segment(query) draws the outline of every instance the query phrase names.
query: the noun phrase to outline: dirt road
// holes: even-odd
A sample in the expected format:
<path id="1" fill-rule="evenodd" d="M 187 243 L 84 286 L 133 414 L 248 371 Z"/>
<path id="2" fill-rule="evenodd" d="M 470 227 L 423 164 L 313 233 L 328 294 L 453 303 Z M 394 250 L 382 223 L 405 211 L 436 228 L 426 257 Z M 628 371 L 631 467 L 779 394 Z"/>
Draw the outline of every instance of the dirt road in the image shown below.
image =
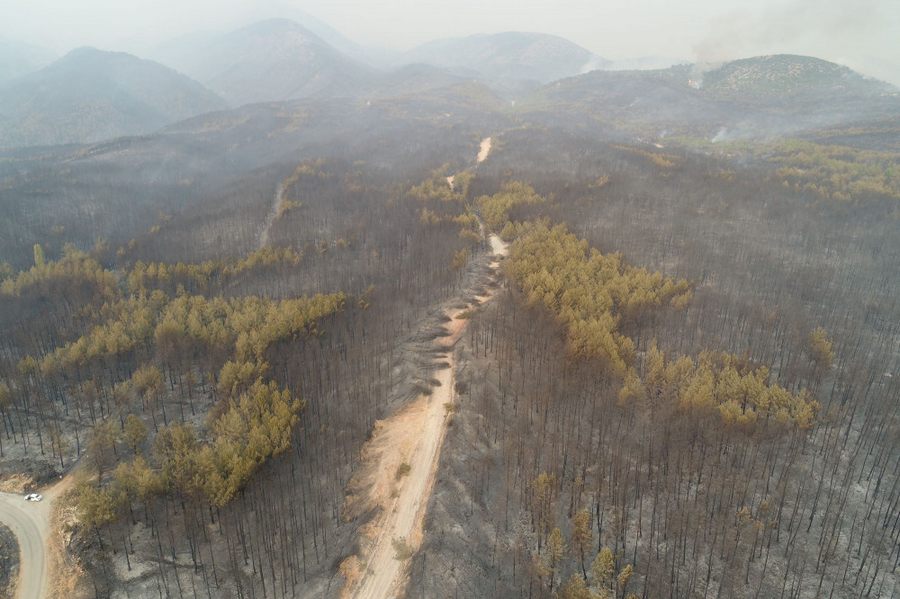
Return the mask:
<path id="1" fill-rule="evenodd" d="M 26 502 L 21 494 L 0 493 L 0 521 L 11 529 L 17 540 L 20 552 L 20 561 L 17 588 L 14 598 L 19 599 L 44 599 L 51 596 L 50 581 L 48 543 L 51 530 L 50 523 L 54 501 L 70 487 L 70 476 L 62 481 L 42 491 L 44 498 L 41 502 Z"/>
<path id="2" fill-rule="evenodd" d="M 433 342 L 440 348 L 448 350 L 447 356 L 436 358 L 444 366 L 434 374 L 435 383 L 430 394 L 421 395 L 414 403 L 380 424 L 376 429 L 372 442 L 380 460 L 389 465 L 384 468 L 389 477 L 396 464 L 401 463 L 409 465 L 408 474 L 400 479 L 391 494 L 392 498 L 383 505 L 385 514 L 376 525 L 377 535 L 373 540 L 363 566 L 359 583 L 353 596 L 359 599 L 385 599 L 402 595 L 405 582 L 407 559 L 422 543 L 424 516 L 434 484 L 442 445 L 447 428 L 449 408 L 454 403 L 455 364 L 452 348 L 465 330 L 468 319 L 458 317 L 474 305 L 468 305 L 446 312 L 450 320 L 444 326 L 448 336 L 439 337 Z M 490 264 L 494 277 L 498 276 L 499 258 L 506 254 L 507 245 L 495 235 L 490 235 L 490 243 L 495 258 Z M 491 292 L 475 298 L 480 305 L 489 300 L 492 296 Z"/>
<path id="3" fill-rule="evenodd" d="M 362 533 L 364 549 L 361 556 L 355 556 L 342 565 L 346 583 L 341 596 L 362 599 L 385 599 L 402 596 L 405 587 L 408 560 L 422 544 L 424 517 L 434 484 L 442 446 L 455 397 L 455 365 L 453 348 L 469 322 L 463 313 L 491 299 L 493 292 L 489 291 L 483 295 L 456 299 L 445 311 L 444 334 L 433 341 L 436 368 L 430 376 L 429 391 L 420 395 L 390 417 L 375 424 L 372 437 L 363 448 L 363 466 L 359 473 L 366 503 L 381 510 L 381 515 L 365 526 Z M 489 235 L 493 258 L 489 264 L 491 280 L 496 280 L 499 275 L 500 258 L 507 253 L 507 245 L 496 235 Z M 474 167 L 486 160 L 492 148 L 492 137 L 486 137 L 480 143 Z M 446 177 L 447 185 L 454 189 L 455 175 Z M 481 224 L 482 237 L 486 233 Z"/>
<path id="4" fill-rule="evenodd" d="M 451 367 L 440 371 L 435 378 L 441 383 L 425 402 L 425 409 L 421 416 L 420 442 L 414 449 L 408 463 L 410 467 L 409 474 L 404 481 L 391 512 L 387 515 L 381 531 L 376 541 L 356 597 L 372 599 L 392 597 L 395 583 L 399 581 L 405 562 L 394 558 L 399 550 L 416 548 L 421 540 L 421 525 L 424 515 L 424 511 L 434 483 L 434 473 L 445 431 L 445 412 L 444 404 L 452 402 L 453 373 L 451 356 L 449 360 Z"/>
<path id="5" fill-rule="evenodd" d="M 485 160 L 486 160 L 490 153 L 492 148 L 492 137 L 487 137 L 482 140 L 480 144 L 479 151 L 476 160 L 479 164 Z"/>

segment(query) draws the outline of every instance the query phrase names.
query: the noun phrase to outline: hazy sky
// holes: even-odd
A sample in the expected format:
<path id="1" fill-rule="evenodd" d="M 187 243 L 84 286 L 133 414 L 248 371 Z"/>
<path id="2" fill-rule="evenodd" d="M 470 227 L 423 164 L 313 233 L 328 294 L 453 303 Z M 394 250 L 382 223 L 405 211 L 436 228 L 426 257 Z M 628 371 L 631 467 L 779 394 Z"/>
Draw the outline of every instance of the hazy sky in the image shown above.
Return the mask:
<path id="1" fill-rule="evenodd" d="M 163 40 L 197 30 L 231 29 L 256 19 L 277 16 L 293 17 L 302 11 L 316 16 L 353 40 L 362 44 L 403 49 L 434 38 L 513 30 L 540 31 L 564 36 L 603 56 L 615 59 L 654 56 L 713 62 L 750 55 L 786 52 L 814 55 L 846 64 L 863 72 L 900 84 L 900 0 L 401 0 L 89 0 L 0 0 L 0 36 L 42 45 L 61 53 L 80 44 L 138 52 Z"/>

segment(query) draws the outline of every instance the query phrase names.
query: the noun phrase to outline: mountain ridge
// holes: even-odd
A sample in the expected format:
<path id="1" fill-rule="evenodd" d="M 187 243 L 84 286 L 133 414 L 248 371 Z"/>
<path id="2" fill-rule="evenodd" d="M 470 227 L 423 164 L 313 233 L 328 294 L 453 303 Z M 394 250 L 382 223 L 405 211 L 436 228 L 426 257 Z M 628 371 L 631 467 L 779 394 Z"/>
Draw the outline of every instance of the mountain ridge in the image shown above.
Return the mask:
<path id="1" fill-rule="evenodd" d="M 173 60 L 170 65 L 198 80 L 236 106 L 249 103 L 287 100 L 318 96 L 336 96 L 352 94 L 374 75 L 370 68 L 343 54 L 307 28 L 290 19 L 267 19 L 220 35 L 216 35 L 192 48 L 186 49 L 180 59 Z"/>
<path id="2" fill-rule="evenodd" d="M 75 49 L 42 69 L 15 79 L 0 86 L 0 146 L 47 145 L 95 141 L 126 135 L 148 133 L 178 120 L 227 107 L 223 100 L 194 80 L 163 65 L 122 52 L 111 52 L 89 47 Z"/>
<path id="3" fill-rule="evenodd" d="M 757 97 L 768 95 L 799 96 L 814 94 L 839 93 L 875 94 L 897 92 L 896 86 L 865 76 L 844 65 L 811 56 L 791 54 L 774 54 L 748 57 L 730 61 L 702 73 L 702 87 L 726 97 L 737 97 L 748 94 Z"/>
<path id="4" fill-rule="evenodd" d="M 510 31 L 500 33 L 482 34 L 431 41 L 416 47 L 400 56 L 397 64 L 420 62 L 450 68 L 466 68 L 491 78 L 521 79 L 534 80 L 544 83 L 608 65 L 612 63 L 563 37 L 543 33 Z"/>
<path id="5" fill-rule="evenodd" d="M 791 55 L 774 55 L 741 59 L 710 68 L 687 64 L 656 70 L 596 71 L 546 84 L 523 101 L 523 110 L 533 115 L 549 111 L 567 111 L 617 128 L 645 130 L 648 126 L 657 130 L 720 138 L 719 131 L 742 138 L 776 135 L 900 115 L 900 93 L 890 84 L 868 78 L 846 67 L 817 58 Z M 574 118 L 573 127 L 584 121 Z"/>

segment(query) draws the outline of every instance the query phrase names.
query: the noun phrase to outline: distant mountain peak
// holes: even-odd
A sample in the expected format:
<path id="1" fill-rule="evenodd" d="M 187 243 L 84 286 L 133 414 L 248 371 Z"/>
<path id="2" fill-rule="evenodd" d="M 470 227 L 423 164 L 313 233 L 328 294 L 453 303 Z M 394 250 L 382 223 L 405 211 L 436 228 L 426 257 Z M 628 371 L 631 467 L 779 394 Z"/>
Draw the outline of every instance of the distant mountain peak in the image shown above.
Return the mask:
<path id="1" fill-rule="evenodd" d="M 301 24 L 289 19 L 277 18 L 256 22 L 231 32 L 204 39 L 202 43 L 190 45 L 168 52 L 170 61 L 175 67 L 202 82 L 234 105 L 283 100 L 325 95 L 332 96 L 351 95 L 368 83 L 371 74 L 369 68 L 344 55 Z"/>
<path id="2" fill-rule="evenodd" d="M 91 47 L 80 47 L 42 69 L 6 83 L 0 96 L 0 147 L 54 144 L 95 141 L 125 135 L 151 132 L 173 122 L 199 114 L 224 108 L 225 104 L 220 98 L 197 82 L 161 64 L 121 52 L 111 52 Z"/>
<path id="3" fill-rule="evenodd" d="M 252 23 L 234 31 L 233 34 L 261 34 L 266 35 L 293 32 L 309 35 L 319 39 L 319 37 L 306 27 L 297 22 L 287 18 L 280 18 L 274 18 L 266 19 Z"/>
<path id="4" fill-rule="evenodd" d="M 117 62 L 138 64 L 140 63 L 155 64 L 161 67 L 168 68 L 152 61 L 146 60 L 126 52 L 105 50 L 90 46 L 81 46 L 71 50 L 49 66 L 57 68 L 67 65 L 78 63 L 85 65 L 99 65 Z"/>

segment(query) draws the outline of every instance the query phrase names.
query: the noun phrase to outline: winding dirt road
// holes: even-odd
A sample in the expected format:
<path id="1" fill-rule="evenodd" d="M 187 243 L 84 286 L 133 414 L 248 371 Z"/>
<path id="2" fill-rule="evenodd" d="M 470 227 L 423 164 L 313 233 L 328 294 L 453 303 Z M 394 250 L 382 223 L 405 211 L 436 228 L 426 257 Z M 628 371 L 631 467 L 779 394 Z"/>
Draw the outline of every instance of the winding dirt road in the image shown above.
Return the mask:
<path id="1" fill-rule="evenodd" d="M 71 475 L 41 492 L 45 498 L 40 502 L 26 502 L 21 494 L 0 493 L 0 522 L 9 527 L 16 537 L 19 547 L 20 558 L 16 592 L 13 596 L 17 599 L 45 599 L 51 597 L 49 542 L 51 530 L 51 515 L 55 500 L 71 486 Z"/>

